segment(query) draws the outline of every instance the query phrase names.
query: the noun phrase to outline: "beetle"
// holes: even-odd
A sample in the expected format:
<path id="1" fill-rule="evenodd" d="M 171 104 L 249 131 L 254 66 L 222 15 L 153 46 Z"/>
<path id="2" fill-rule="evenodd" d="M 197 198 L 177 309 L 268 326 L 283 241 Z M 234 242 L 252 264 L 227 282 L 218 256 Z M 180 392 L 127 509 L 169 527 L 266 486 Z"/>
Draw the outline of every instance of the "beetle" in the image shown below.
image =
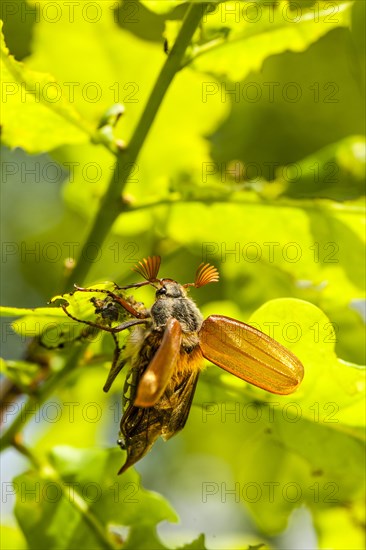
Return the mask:
<path id="1" fill-rule="evenodd" d="M 75 285 L 76 291 L 87 292 L 99 292 L 107 294 L 105 302 L 91 298 L 93 302 L 109 321 L 114 310 L 113 304 L 118 304 L 129 314 L 129 318 L 117 326 L 107 326 L 87 321 L 81 321 L 87 324 L 115 334 L 127 329 L 132 329 L 123 350 L 123 358 L 119 347 L 103 390 L 108 391 L 117 375 L 126 363 L 130 369 L 125 381 L 123 394 L 124 400 L 123 414 L 120 425 L 120 447 L 128 452 L 126 461 L 120 470 L 119 475 L 143 457 L 150 449 L 160 435 L 166 441 L 184 427 L 188 417 L 199 375 L 205 359 L 240 378 L 271 393 L 286 395 L 296 390 L 303 378 L 304 372 L 303 365 L 295 355 L 273 339 L 248 324 L 222 315 L 212 315 L 204 320 L 194 301 L 188 295 L 189 287 L 199 288 L 219 280 L 219 274 L 215 266 L 202 262 L 196 272 L 194 283 L 182 284 L 172 279 L 158 277 L 161 260 L 160 256 L 152 256 L 141 261 L 132 269 L 142 276 L 145 281 L 121 287 L 116 285 L 115 291 L 82 288 Z M 125 296 L 125 290 L 150 285 L 156 289 L 155 300 L 150 310 L 130 296 Z M 68 312 L 67 305 L 63 305 L 64 312 L 74 320 L 80 321 Z"/>

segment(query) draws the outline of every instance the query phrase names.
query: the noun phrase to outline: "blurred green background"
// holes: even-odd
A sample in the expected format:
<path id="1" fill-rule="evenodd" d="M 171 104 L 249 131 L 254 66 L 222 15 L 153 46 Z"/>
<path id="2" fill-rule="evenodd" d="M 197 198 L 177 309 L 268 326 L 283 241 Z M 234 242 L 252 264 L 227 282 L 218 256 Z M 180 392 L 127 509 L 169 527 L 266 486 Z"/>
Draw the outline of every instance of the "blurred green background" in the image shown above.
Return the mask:
<path id="1" fill-rule="evenodd" d="M 84 280 L 73 282 L 86 285 L 104 281 L 130 283 L 136 280 L 130 269 L 139 260 L 155 253 L 162 256 L 161 275 L 190 283 L 201 260 L 217 266 L 221 282 L 191 293 L 204 314 L 224 314 L 254 324 L 294 351 L 305 365 L 304 383 L 294 396 L 271 396 L 211 367 L 202 374 L 186 429 L 168 443 L 159 442 L 135 470 L 118 479 L 116 473 L 123 461 L 120 449 L 112 450 L 118 433 L 123 376 L 107 396 L 101 391 L 114 348 L 106 336 L 82 352 L 80 364 L 47 395 L 48 400 L 25 428 L 24 445 L 41 463 L 30 462 L 10 446 L 3 454 L 4 548 L 147 548 L 177 547 L 196 539 L 190 548 L 204 548 L 200 533 L 205 533 L 207 548 L 240 548 L 264 542 L 269 548 L 364 548 L 364 404 L 364 290 L 365 70 L 364 1 L 271 1 L 211 2 L 187 52 L 186 64 L 169 87 L 121 199 L 124 206 Z M 105 111 L 120 102 L 126 111 L 113 129 L 115 139 L 129 142 L 156 79 L 174 42 L 190 3 L 166 1 L 27 2 L 16 0 L 0 4 L 5 42 L 2 69 L 2 305 L 21 308 L 44 308 L 51 297 L 63 291 L 71 260 L 78 258 L 113 171 L 116 159 L 110 149 L 94 139 Z M 20 313 L 15 333 L 8 316 L 2 325 L 3 371 L 16 389 L 4 429 L 20 411 L 26 395 L 34 390 L 43 360 L 47 362 L 50 379 L 55 380 L 75 352 L 73 346 L 24 362 L 28 339 L 47 322 L 62 323 L 59 313 Z M 42 488 L 53 480 L 59 486 L 74 482 L 89 513 L 77 499 L 49 497 Z M 88 483 L 102 488 L 102 496 L 89 499 L 78 489 Z M 36 482 L 40 498 L 24 497 L 24 489 Z M 151 305 L 154 292 L 140 289 L 138 298 Z M 180 525 L 171 523 L 176 517 L 167 500 L 180 517 Z M 158 523 L 160 539 L 154 533 Z"/>

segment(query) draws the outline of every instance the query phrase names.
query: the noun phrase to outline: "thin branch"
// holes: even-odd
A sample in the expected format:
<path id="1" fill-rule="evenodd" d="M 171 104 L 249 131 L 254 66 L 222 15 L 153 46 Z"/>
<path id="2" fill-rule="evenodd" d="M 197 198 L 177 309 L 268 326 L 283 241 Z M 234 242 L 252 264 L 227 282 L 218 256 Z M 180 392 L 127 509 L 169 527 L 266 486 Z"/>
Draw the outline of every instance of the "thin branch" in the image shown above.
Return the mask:
<path id="1" fill-rule="evenodd" d="M 167 205 L 195 203 L 205 205 L 229 203 L 231 205 L 245 205 L 271 207 L 276 206 L 276 208 L 297 208 L 307 210 L 316 210 L 354 214 L 364 216 L 365 210 L 363 206 L 351 205 L 344 203 L 338 203 L 325 199 L 275 199 L 277 201 L 261 200 L 256 197 L 252 199 L 245 197 L 232 197 L 228 194 L 227 198 L 224 197 L 208 199 L 203 199 L 199 197 L 195 198 L 184 198 L 175 196 L 165 197 L 161 199 L 148 201 L 145 203 L 134 205 L 126 208 L 126 212 L 132 212 Z"/>
<path id="2" fill-rule="evenodd" d="M 66 364 L 62 369 L 53 375 L 45 382 L 37 393 L 29 397 L 25 403 L 21 404 L 20 410 L 8 429 L 3 432 L 0 444 L 0 451 L 2 451 L 14 444 L 17 433 L 23 428 L 57 387 L 62 381 L 66 379 L 70 372 L 76 368 L 79 358 L 86 347 L 86 343 L 81 346 L 76 348 Z"/>
<path id="3" fill-rule="evenodd" d="M 35 454 L 25 445 L 24 444 L 20 435 L 21 434 L 16 434 L 12 442 L 13 447 L 21 454 L 27 458 L 32 464 L 35 468 L 36 470 L 40 470 L 42 468 L 43 464 Z"/>

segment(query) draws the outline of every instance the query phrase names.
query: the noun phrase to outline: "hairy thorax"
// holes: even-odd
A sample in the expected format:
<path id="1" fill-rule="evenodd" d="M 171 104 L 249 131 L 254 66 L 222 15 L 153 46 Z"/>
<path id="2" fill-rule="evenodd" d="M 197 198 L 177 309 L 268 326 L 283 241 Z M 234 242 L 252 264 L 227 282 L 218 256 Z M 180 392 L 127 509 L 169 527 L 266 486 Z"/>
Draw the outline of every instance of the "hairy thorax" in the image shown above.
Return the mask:
<path id="1" fill-rule="evenodd" d="M 163 286 L 156 294 L 156 299 L 150 310 L 150 318 L 144 327 L 140 326 L 133 329 L 126 344 L 125 354 L 133 368 L 138 365 L 140 373 L 144 371 L 161 345 L 166 325 L 169 319 L 173 317 L 179 321 L 182 331 L 182 339 L 180 351 L 172 382 L 175 383 L 175 378 L 193 371 L 201 370 L 203 366 L 203 359 L 199 343 L 199 337 L 198 333 L 201 328 L 203 321 L 202 315 L 193 300 L 188 297 L 184 288 L 180 285 L 172 281 L 165 281 Z"/>

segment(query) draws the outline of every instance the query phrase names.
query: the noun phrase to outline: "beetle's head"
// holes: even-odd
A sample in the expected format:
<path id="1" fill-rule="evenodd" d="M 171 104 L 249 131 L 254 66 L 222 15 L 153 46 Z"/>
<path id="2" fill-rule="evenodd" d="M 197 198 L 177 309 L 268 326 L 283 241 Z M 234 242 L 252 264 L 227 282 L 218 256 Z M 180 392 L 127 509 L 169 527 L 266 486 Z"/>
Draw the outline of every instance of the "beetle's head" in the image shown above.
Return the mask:
<path id="1" fill-rule="evenodd" d="M 184 287 L 175 281 L 171 279 L 160 279 L 157 286 L 158 286 L 156 293 L 156 298 L 159 299 L 173 298 L 177 299 L 186 297 L 186 291 Z"/>

